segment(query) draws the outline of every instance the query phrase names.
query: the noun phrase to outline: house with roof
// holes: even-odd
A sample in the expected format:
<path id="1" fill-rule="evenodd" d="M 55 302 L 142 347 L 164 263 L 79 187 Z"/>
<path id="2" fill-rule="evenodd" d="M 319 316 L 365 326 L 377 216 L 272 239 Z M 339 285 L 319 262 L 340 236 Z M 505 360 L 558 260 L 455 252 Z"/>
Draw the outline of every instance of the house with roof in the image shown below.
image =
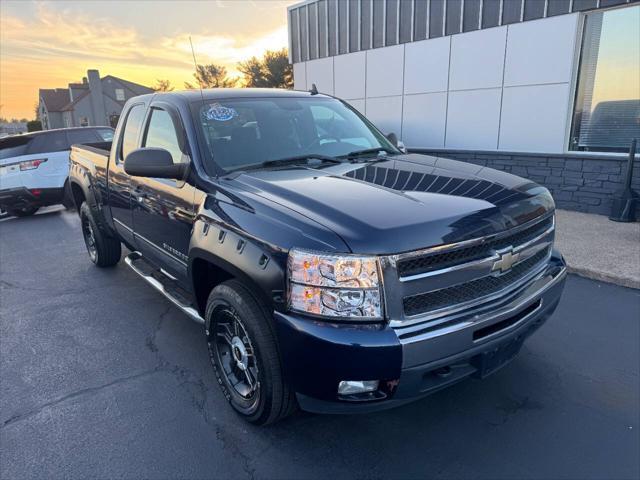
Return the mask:
<path id="1" fill-rule="evenodd" d="M 119 116 L 126 101 L 132 97 L 153 92 L 150 88 L 110 75 L 101 78 L 98 70 L 88 70 L 81 83 L 70 83 L 67 88 L 39 89 L 39 117 L 45 130 L 59 128 L 85 126 L 116 126 Z"/>

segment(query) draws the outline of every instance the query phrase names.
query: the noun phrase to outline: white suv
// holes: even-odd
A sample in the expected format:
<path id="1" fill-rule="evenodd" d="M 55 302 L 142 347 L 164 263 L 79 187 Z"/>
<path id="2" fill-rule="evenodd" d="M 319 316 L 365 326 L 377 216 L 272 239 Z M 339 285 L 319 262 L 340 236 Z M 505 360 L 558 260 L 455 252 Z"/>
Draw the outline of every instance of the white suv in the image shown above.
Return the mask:
<path id="1" fill-rule="evenodd" d="M 84 127 L 43 131 L 0 139 L 0 209 L 16 216 L 26 216 L 34 214 L 40 207 L 62 203 L 72 205 L 66 194 L 69 169 L 69 156 L 70 146 L 74 144 L 91 144 L 109 142 L 113 139 L 113 129 L 106 127 Z"/>

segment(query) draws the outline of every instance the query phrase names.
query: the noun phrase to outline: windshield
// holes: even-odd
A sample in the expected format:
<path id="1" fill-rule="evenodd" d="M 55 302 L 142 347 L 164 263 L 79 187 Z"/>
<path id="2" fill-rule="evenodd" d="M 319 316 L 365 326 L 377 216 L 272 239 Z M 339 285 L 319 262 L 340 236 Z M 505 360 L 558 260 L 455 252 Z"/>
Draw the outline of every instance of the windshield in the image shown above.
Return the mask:
<path id="1" fill-rule="evenodd" d="M 340 101 L 332 98 L 321 97 L 317 98 L 249 98 L 198 102 L 196 123 L 200 125 L 206 156 L 224 171 L 228 171 L 259 166 L 270 161 L 317 155 L 325 157 L 340 157 L 356 151 L 374 149 L 370 156 L 375 156 L 377 147 L 392 152 L 399 152 L 388 140 L 360 115 Z"/>

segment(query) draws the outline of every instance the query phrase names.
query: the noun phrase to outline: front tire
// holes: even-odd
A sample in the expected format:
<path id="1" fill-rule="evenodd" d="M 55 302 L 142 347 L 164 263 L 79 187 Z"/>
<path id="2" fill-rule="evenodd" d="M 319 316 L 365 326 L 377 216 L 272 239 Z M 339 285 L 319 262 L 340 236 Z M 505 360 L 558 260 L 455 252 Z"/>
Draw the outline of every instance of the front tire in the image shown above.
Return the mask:
<path id="1" fill-rule="evenodd" d="M 209 334 L 207 340 L 211 360 L 218 383 L 225 397 L 237 413 L 249 422 L 258 425 L 264 425 L 274 423 L 290 415 L 295 409 L 296 405 L 294 393 L 284 379 L 277 349 L 275 336 L 272 330 L 267 306 L 253 295 L 242 283 L 236 280 L 230 280 L 215 287 L 209 296 L 206 311 L 206 317 L 209 321 Z"/>
<path id="2" fill-rule="evenodd" d="M 95 221 L 89 205 L 85 202 L 83 202 L 80 209 L 80 216 L 83 236 L 88 253 L 92 262 L 99 267 L 111 267 L 117 264 L 121 257 L 121 243 L 117 240 L 105 234 L 99 227 Z"/>

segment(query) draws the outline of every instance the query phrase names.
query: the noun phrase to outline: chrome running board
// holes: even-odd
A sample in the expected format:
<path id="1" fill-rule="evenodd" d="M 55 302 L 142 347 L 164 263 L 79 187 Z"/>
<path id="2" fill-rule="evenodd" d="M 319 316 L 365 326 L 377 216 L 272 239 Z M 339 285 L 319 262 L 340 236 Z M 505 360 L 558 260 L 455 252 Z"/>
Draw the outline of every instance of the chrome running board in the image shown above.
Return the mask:
<path id="1" fill-rule="evenodd" d="M 136 250 L 125 257 L 125 263 L 137 274 L 153 287 L 161 293 L 184 313 L 197 323 L 204 324 L 204 320 L 199 314 L 197 310 L 191 305 L 186 305 L 175 297 L 169 292 L 164 284 L 157 279 L 142 270 L 135 265 L 135 261 L 145 261 L 141 253 Z M 169 281 L 174 280 L 160 269 L 161 270 L 155 270 L 168 279 Z"/>

